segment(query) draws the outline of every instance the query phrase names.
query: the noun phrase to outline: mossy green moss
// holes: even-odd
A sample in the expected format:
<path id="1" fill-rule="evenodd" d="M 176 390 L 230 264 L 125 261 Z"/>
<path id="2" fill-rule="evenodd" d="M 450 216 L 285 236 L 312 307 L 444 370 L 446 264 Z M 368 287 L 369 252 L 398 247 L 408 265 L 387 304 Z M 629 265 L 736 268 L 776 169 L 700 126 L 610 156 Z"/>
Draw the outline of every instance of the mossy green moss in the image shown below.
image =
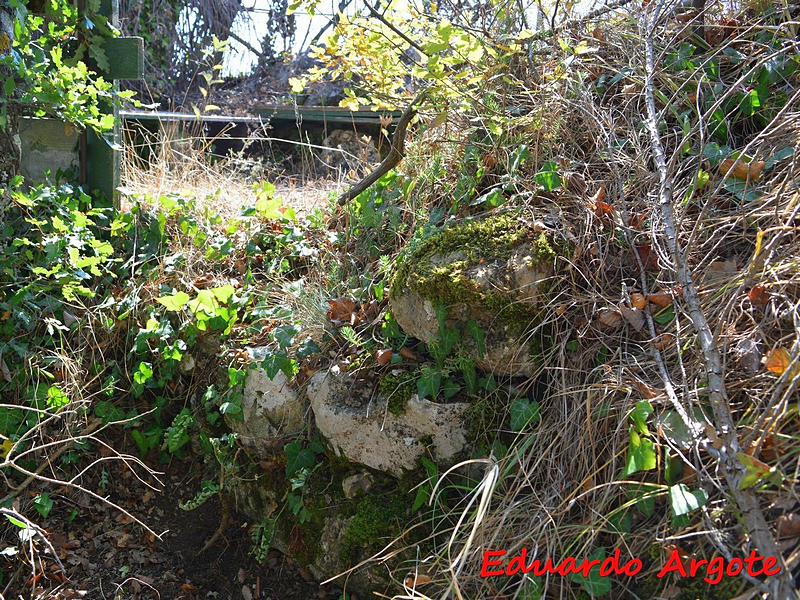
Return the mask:
<path id="1" fill-rule="evenodd" d="M 415 373 L 404 372 L 396 374 L 389 374 L 385 375 L 379 380 L 377 389 L 379 394 L 388 399 L 388 410 L 393 414 L 398 416 L 404 413 L 406 405 L 413 394 L 417 392 Z"/>
<path id="2" fill-rule="evenodd" d="M 552 264 L 558 255 L 543 232 L 537 236 L 517 218 L 509 213 L 450 227 L 440 232 L 423 242 L 403 259 L 391 286 L 390 295 L 396 299 L 406 287 L 435 304 L 447 307 L 461 303 L 484 307 L 487 317 L 497 320 L 500 324 L 513 327 L 513 333 L 522 334 L 530 325 L 537 312 L 534 307 L 522 302 L 514 302 L 511 290 L 498 289 L 491 292 L 484 291 L 468 275 L 470 269 L 483 262 L 488 263 L 509 258 L 516 247 L 525 239 L 529 239 L 535 259 L 545 264 Z M 457 254 L 459 258 L 442 265 L 432 264 L 431 257 Z"/>
<path id="3" fill-rule="evenodd" d="M 421 293 L 419 286 L 424 284 L 425 278 L 441 280 L 445 277 L 454 282 L 455 286 L 450 289 L 453 294 L 448 296 L 445 291 L 438 300 L 450 300 L 445 305 L 464 300 L 459 294 L 464 287 L 458 281 L 463 278 L 459 276 L 459 270 L 477 264 L 482 260 L 491 260 L 499 258 L 508 258 L 516 245 L 530 234 L 526 227 L 512 215 L 505 214 L 460 224 L 446 229 L 425 240 L 404 258 L 393 280 L 390 291 L 392 297 L 398 297 L 409 282 L 409 275 L 414 272 L 414 282 L 410 287 L 425 297 L 435 300 Z M 442 268 L 426 266 L 429 258 L 435 255 L 444 255 L 455 252 L 463 254 L 464 259 Z"/>
<path id="4" fill-rule="evenodd" d="M 533 245 L 534 255 L 539 261 L 551 263 L 557 259 L 557 254 L 544 232 L 542 232 L 536 239 Z"/>
<path id="5" fill-rule="evenodd" d="M 407 514 L 408 502 L 402 494 L 394 494 L 387 496 L 367 496 L 358 503 L 354 514 L 345 531 L 342 542 L 340 560 L 345 564 L 354 564 L 367 553 L 376 551 L 385 544 L 387 538 L 398 534 L 407 521 Z"/>

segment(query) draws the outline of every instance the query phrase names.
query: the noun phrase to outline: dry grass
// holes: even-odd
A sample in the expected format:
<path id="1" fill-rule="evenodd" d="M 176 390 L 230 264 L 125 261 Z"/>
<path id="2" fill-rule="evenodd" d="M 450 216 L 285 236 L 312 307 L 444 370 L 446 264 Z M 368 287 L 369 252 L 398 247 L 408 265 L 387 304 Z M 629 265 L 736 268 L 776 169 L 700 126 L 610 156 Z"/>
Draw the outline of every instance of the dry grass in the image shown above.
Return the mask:
<path id="1" fill-rule="evenodd" d="M 226 218 L 237 217 L 244 210 L 255 206 L 257 195 L 253 185 L 260 182 L 250 174 L 263 171 L 262 159 L 238 156 L 235 160 L 212 160 L 207 152 L 214 141 L 200 134 L 193 136 L 181 135 L 176 127 L 164 122 L 156 134 L 132 126 L 128 131 L 129 143 L 125 144 L 122 161 L 122 185 L 125 196 L 149 197 L 156 199 L 163 194 L 177 193 L 189 198 L 196 198 L 202 206 L 206 206 Z M 275 196 L 281 198 L 301 216 L 309 215 L 317 209 L 324 210 L 328 207 L 331 195 L 338 195 L 347 185 L 342 181 L 310 175 L 306 176 L 279 176 L 271 181 L 276 187 Z M 136 135 L 141 139 L 134 143 Z"/>
<path id="2" fill-rule="evenodd" d="M 431 519 L 433 552 L 397 568 L 399 582 L 408 570 L 432 576 L 434 584 L 400 592 L 396 598 L 526 598 L 531 581 L 520 576 L 481 579 L 482 551 L 505 549 L 510 557 L 527 547 L 529 559 L 586 557 L 599 548 L 644 560 L 646 568 L 636 577 L 614 579 L 613 598 L 652 598 L 674 583 L 683 586 L 682 596 L 729 598 L 745 592 L 763 593 L 768 586 L 750 578 L 728 578 L 717 588 L 655 577 L 671 544 L 698 558 L 747 555 L 754 543 L 739 520 L 729 485 L 720 470 L 720 450 L 749 453 L 783 476 L 777 484 L 762 481 L 752 489 L 773 541 L 778 542 L 777 523 L 797 507 L 800 437 L 796 417 L 800 331 L 800 245 L 798 229 L 800 158 L 800 80 L 795 72 L 780 85 L 786 104 L 758 127 L 724 102 L 743 89 L 748 76 L 776 56 L 798 56 L 798 43 L 786 41 L 776 52 L 758 34 L 786 36 L 790 25 L 776 28 L 750 12 L 739 14 L 736 30 L 721 27 L 730 16 L 710 11 L 706 23 L 712 35 L 722 35 L 692 73 L 665 70 L 665 55 L 678 49 L 692 28 L 667 18 L 658 23 L 655 36 L 661 50 L 656 73 L 657 98 L 680 247 L 723 362 L 727 406 L 736 424 L 733 447 L 721 446 L 724 429 L 712 412 L 707 385 L 707 357 L 701 352 L 672 248 L 667 245 L 651 142 L 646 128 L 643 30 L 634 18 L 595 20 L 562 35 L 573 47 L 583 38 L 598 51 L 579 58 L 564 78 L 541 78 L 542 73 L 564 73 L 563 57 L 557 50 L 534 67 L 522 65 L 514 72 L 517 95 L 506 99 L 519 113 L 509 139 L 519 134 L 531 150 L 530 172 L 516 178 L 507 206 L 516 203 L 540 219 L 562 245 L 569 248 L 556 279 L 558 294 L 544 310 L 542 327 L 553 341 L 543 371 L 549 390 L 540 398 L 542 422 L 533 433 L 520 436 L 510 454 L 483 467 L 493 492 L 488 511 L 477 513 L 466 497 L 458 506 L 437 505 L 446 514 Z M 477 139 L 474 115 L 464 115 L 412 142 L 404 169 L 413 176 L 438 159 L 445 165 L 438 181 L 417 188 L 417 201 L 441 205 L 461 171 L 465 148 Z M 757 198 L 739 199 L 730 189 L 731 177 L 701 154 L 712 138 L 710 120 L 714 109 L 727 105 L 731 145 L 755 161 L 767 161 L 785 148 L 795 148 L 795 155 L 777 162 L 746 187 L 760 190 Z M 657 468 L 623 475 L 630 453 L 631 411 L 642 401 L 654 408 L 645 437 L 655 444 Z M 710 499 L 683 527 L 671 524 L 669 490 L 678 484 L 706 491 Z M 711 109 L 702 109 L 687 82 L 701 80 L 710 60 L 720 61 L 727 84 Z M 566 174 L 563 189 L 542 194 L 530 176 L 547 160 L 558 160 Z M 672 293 L 675 319 L 659 323 L 660 308 L 650 303 L 644 311 L 634 311 L 634 294 Z M 540 581 L 545 598 L 578 598 L 580 588 L 567 577 L 551 576 Z M 507 167 L 515 145 L 483 145 L 484 161 Z M 797 537 L 779 540 L 785 569 L 796 568 L 800 555 Z M 778 373 L 765 367 L 775 350 L 785 351 L 792 366 Z M 610 79 L 625 68 L 630 73 L 600 95 L 593 89 L 600 76 Z M 668 426 L 684 415 L 696 431 L 685 440 Z M 694 117 L 685 131 L 675 117 L 689 109 Z M 705 187 L 693 185 L 699 168 L 710 175 Z M 725 59 L 733 49 L 748 59 L 736 64 Z M 666 479 L 666 460 L 683 471 Z M 639 510 L 638 500 L 653 500 L 652 512 Z M 707 82 L 700 93 L 713 93 Z"/>

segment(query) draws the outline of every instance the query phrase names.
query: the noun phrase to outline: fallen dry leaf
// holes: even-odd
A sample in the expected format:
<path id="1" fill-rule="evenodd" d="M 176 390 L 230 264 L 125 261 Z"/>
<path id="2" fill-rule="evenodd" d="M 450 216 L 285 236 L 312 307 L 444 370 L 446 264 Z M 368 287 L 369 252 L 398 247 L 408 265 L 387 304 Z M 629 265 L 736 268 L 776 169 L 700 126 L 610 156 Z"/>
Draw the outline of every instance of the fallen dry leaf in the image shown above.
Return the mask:
<path id="1" fill-rule="evenodd" d="M 603 325 L 610 328 L 615 328 L 620 326 L 622 322 L 622 316 L 618 310 L 614 308 L 602 308 L 597 311 L 596 316 L 597 320 Z"/>
<path id="2" fill-rule="evenodd" d="M 727 282 L 736 277 L 740 271 L 735 260 L 716 260 L 709 264 L 702 276 L 702 280 L 703 284 L 708 285 L 718 284 L 722 282 Z"/>
<path id="3" fill-rule="evenodd" d="M 766 290 L 765 286 L 761 285 L 758 285 L 751 288 L 748 293 L 748 297 L 752 304 L 756 306 L 765 306 L 769 303 L 770 299 L 770 294 Z"/>
<path id="4" fill-rule="evenodd" d="M 356 309 L 356 305 L 354 301 L 345 297 L 329 300 L 330 309 L 326 315 L 333 321 L 345 321 L 350 322 Z"/>
<path id="5" fill-rule="evenodd" d="M 594 212 L 598 217 L 602 217 L 606 215 L 610 215 L 614 209 L 613 205 L 611 205 L 602 201 L 597 201 L 594 205 Z"/>
<path id="6" fill-rule="evenodd" d="M 637 331 L 641 331 L 644 326 L 645 321 L 644 314 L 641 310 L 634 308 L 628 308 L 623 303 L 619 303 L 618 308 L 624 319 L 627 323 Z"/>
<path id="7" fill-rule="evenodd" d="M 753 440 L 750 446 L 745 453 L 751 456 L 757 456 L 768 462 L 776 461 L 778 458 L 778 450 L 775 436 L 771 434 L 765 436 L 759 448 L 759 439 Z M 756 449 L 759 452 L 756 454 Z"/>
<path id="8" fill-rule="evenodd" d="M 652 251 L 652 245 L 649 243 L 636 244 L 636 251 L 646 271 L 659 271 L 658 258 L 656 253 Z"/>
<path id="9" fill-rule="evenodd" d="M 659 397 L 663 395 L 663 392 L 654 388 L 635 376 L 632 376 L 632 381 L 635 386 L 644 400 L 651 400 Z"/>
<path id="10" fill-rule="evenodd" d="M 381 366 L 385 366 L 390 363 L 392 356 L 392 349 L 382 349 L 377 351 L 376 356 L 377 363 Z"/>
<path id="11" fill-rule="evenodd" d="M 192 284 L 195 288 L 200 289 L 207 288 L 214 284 L 214 274 L 204 274 L 199 276 L 194 280 Z"/>
<path id="12" fill-rule="evenodd" d="M 663 547 L 668 556 L 677 551 L 678 556 L 684 569 L 688 571 L 688 562 L 691 557 L 690 553 L 677 544 L 670 544 Z"/>
<path id="13" fill-rule="evenodd" d="M 605 186 L 601 185 L 589 200 L 590 204 L 594 204 L 598 202 L 602 202 L 606 195 L 606 190 Z"/>
<path id="14" fill-rule="evenodd" d="M 419 585 L 430 583 L 433 581 L 432 578 L 424 574 L 418 574 L 408 573 L 404 579 L 404 583 L 406 587 L 410 588 L 414 588 Z"/>
<path id="15" fill-rule="evenodd" d="M 800 537 L 800 515 L 793 513 L 779 515 L 776 521 L 776 523 L 778 538 Z"/>
<path id="16" fill-rule="evenodd" d="M 566 175 L 566 188 L 578 196 L 582 196 L 587 192 L 588 187 L 583 176 L 580 173 L 572 172 Z"/>
<path id="17" fill-rule="evenodd" d="M 740 160 L 726 159 L 720 163 L 720 170 L 723 175 L 730 175 L 737 179 L 751 181 L 755 181 L 760 177 L 765 165 L 765 161 L 753 161 L 746 163 Z"/>
<path id="18" fill-rule="evenodd" d="M 723 443 L 716 430 L 711 424 L 706 424 L 704 432 L 706 436 L 711 442 L 714 448 L 719 449 L 722 447 Z"/>
<path id="19" fill-rule="evenodd" d="M 647 294 L 647 300 L 652 303 L 662 308 L 670 306 L 673 302 L 673 295 L 669 293 L 663 292 L 651 294 Z"/>
<path id="20" fill-rule="evenodd" d="M 689 23 L 693 21 L 693 20 L 697 18 L 698 14 L 695 10 L 690 10 L 685 12 L 681 13 L 675 15 L 675 20 L 680 23 Z"/>
<path id="21" fill-rule="evenodd" d="M 399 355 L 404 358 L 408 360 L 419 360 L 420 356 L 410 348 L 405 346 L 399 350 Z"/>
<path id="22" fill-rule="evenodd" d="M 669 333 L 662 333 L 654 338 L 651 342 L 656 349 L 661 351 L 669 347 L 674 340 L 674 336 Z"/>
<path id="23" fill-rule="evenodd" d="M 632 215 L 629 222 L 630 227 L 636 229 L 640 228 L 644 222 L 648 211 L 641 212 L 643 213 Z"/>
<path id="24" fill-rule="evenodd" d="M 643 294 L 639 293 L 631 293 L 631 303 L 633 307 L 639 310 L 643 310 L 646 308 L 647 302 Z"/>
<path id="25" fill-rule="evenodd" d="M 789 367 L 791 358 L 789 352 L 785 349 L 781 347 L 770 351 L 767 356 L 765 367 L 770 371 L 775 373 L 781 376 Z"/>

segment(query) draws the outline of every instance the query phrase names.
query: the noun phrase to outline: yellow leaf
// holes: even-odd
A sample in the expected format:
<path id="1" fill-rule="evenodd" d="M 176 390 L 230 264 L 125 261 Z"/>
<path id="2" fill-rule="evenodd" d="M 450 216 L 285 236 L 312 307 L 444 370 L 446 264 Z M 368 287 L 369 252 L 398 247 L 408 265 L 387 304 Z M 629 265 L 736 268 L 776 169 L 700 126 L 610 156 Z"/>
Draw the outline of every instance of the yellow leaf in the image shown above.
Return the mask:
<path id="1" fill-rule="evenodd" d="M 781 376 L 789 367 L 790 363 L 790 354 L 785 348 L 776 348 L 768 354 L 765 367 L 769 370 Z"/>
<path id="2" fill-rule="evenodd" d="M 14 446 L 14 442 L 10 440 L 6 439 L 0 445 L 0 459 L 5 459 L 8 454 Z"/>
<path id="3" fill-rule="evenodd" d="M 764 234 L 764 230 L 758 229 L 756 236 L 756 241 L 754 253 L 754 259 L 758 256 L 761 250 L 763 241 Z"/>

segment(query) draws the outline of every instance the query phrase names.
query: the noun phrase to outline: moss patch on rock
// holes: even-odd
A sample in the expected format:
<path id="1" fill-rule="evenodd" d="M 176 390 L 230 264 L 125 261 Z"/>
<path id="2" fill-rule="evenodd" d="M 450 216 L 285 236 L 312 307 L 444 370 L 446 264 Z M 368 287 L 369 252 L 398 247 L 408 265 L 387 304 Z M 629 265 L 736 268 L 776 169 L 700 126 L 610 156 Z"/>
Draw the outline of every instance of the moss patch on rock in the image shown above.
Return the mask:
<path id="1" fill-rule="evenodd" d="M 388 411 L 397 416 L 404 413 L 409 400 L 417 391 L 416 384 L 416 378 L 413 373 L 403 371 L 399 373 L 395 374 L 390 373 L 384 376 L 379 380 L 377 389 L 378 393 L 388 399 Z"/>
<path id="2" fill-rule="evenodd" d="M 367 496 L 359 502 L 344 534 L 341 550 L 340 558 L 343 564 L 354 564 L 368 553 L 378 550 L 385 545 L 386 539 L 398 533 L 407 520 L 407 501 L 400 493 L 387 496 Z"/>
<path id="3" fill-rule="evenodd" d="M 552 265 L 558 256 L 544 231 L 538 234 L 513 214 L 502 214 L 449 227 L 425 240 L 403 258 L 390 288 L 390 298 L 397 299 L 408 289 L 435 305 L 447 307 L 459 304 L 481 307 L 487 315 L 498 319 L 501 324 L 513 326 L 520 335 L 536 313 L 536 307 L 516 299 L 512 290 L 499 287 L 488 290 L 473 279 L 474 271 L 482 265 L 508 261 L 516 249 L 528 242 L 531 255 L 527 258 L 543 265 Z M 436 258 L 446 258 L 440 264 Z"/>
<path id="4" fill-rule="evenodd" d="M 497 258 L 508 258 L 516 245 L 529 234 L 520 222 L 511 215 L 500 215 L 457 225 L 444 230 L 425 240 L 407 256 L 403 260 L 393 280 L 390 291 L 390 297 L 398 297 L 406 285 L 432 301 L 439 300 L 446 305 L 463 300 L 457 293 L 462 290 L 457 284 L 459 277 L 459 267 L 465 267 L 477 264 L 482 260 Z M 430 267 L 428 259 L 435 255 L 444 255 L 457 252 L 463 254 L 464 259 L 442 268 Z M 433 288 L 433 297 L 425 293 L 423 288 L 428 288 L 427 282 L 443 278 L 448 275 L 456 287 L 442 281 L 450 290 Z M 415 277 L 410 281 L 409 276 L 417 266 L 423 266 L 424 272 L 415 271 Z"/>

